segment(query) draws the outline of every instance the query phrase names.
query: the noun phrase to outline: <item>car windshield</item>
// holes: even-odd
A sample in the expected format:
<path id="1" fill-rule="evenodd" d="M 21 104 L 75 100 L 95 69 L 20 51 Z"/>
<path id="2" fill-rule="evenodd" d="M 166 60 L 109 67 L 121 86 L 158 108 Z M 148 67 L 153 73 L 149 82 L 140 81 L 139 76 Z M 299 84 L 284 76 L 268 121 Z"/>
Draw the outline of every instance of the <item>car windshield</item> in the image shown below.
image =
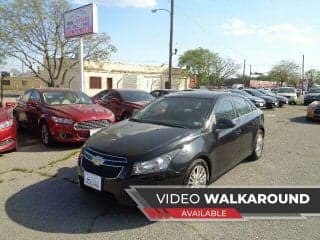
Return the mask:
<path id="1" fill-rule="evenodd" d="M 309 93 L 320 93 L 320 88 L 316 88 L 314 89 L 310 89 Z"/>
<path id="2" fill-rule="evenodd" d="M 260 91 L 260 92 L 266 95 L 272 96 L 276 95 L 275 94 L 269 91 L 262 89 L 258 91 Z"/>
<path id="3" fill-rule="evenodd" d="M 132 121 L 162 125 L 174 127 L 189 128 L 194 129 L 203 127 L 213 107 L 213 101 L 210 99 L 194 98 L 170 97 L 166 97 L 155 101 L 139 112 L 130 119 Z"/>
<path id="4" fill-rule="evenodd" d="M 279 88 L 278 91 L 278 93 L 295 93 L 295 89 L 293 88 Z"/>
<path id="5" fill-rule="evenodd" d="M 253 89 L 248 90 L 250 91 L 250 94 L 251 92 L 254 96 L 258 97 L 262 97 L 266 95 L 262 93 L 257 90 Z"/>
<path id="6" fill-rule="evenodd" d="M 43 92 L 43 98 L 45 103 L 49 105 L 61 105 L 80 104 L 93 104 L 92 100 L 85 94 L 81 92 L 71 91 L 50 91 L 46 92 Z"/>
<path id="7" fill-rule="evenodd" d="M 242 95 L 246 97 L 250 97 L 249 98 L 253 96 L 248 93 L 244 91 L 240 90 L 231 90 L 231 92 L 236 93 Z"/>
<path id="8" fill-rule="evenodd" d="M 142 91 L 121 91 L 120 94 L 125 101 L 132 102 L 146 101 L 150 101 L 154 100 L 154 97 L 150 94 L 146 92 Z"/>

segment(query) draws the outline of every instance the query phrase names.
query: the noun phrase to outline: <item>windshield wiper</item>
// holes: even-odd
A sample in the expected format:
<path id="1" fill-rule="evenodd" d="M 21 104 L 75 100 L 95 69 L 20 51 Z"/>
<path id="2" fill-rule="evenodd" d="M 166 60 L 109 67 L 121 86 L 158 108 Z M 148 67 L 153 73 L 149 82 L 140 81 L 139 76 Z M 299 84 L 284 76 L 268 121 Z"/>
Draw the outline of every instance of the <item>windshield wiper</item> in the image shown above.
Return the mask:
<path id="1" fill-rule="evenodd" d="M 158 121 L 144 121 L 147 123 L 153 124 L 166 126 L 171 127 L 183 128 L 187 128 L 187 127 L 177 124 L 170 123 Z"/>

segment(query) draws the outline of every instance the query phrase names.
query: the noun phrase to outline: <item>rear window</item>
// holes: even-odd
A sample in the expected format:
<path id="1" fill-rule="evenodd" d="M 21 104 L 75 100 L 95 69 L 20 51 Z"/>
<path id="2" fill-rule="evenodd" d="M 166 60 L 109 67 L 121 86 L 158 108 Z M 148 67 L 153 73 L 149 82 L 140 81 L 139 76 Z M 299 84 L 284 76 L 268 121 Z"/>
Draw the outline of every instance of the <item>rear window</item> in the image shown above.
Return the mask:
<path id="1" fill-rule="evenodd" d="M 315 88 L 317 89 L 310 89 L 309 93 L 320 93 L 320 88 Z"/>
<path id="2" fill-rule="evenodd" d="M 150 101 L 154 100 L 154 97 L 150 94 L 146 92 L 142 91 L 121 91 L 119 92 L 122 97 L 125 101 L 132 102 L 146 101 Z"/>
<path id="3" fill-rule="evenodd" d="M 278 93 L 295 93 L 295 89 L 293 88 L 279 88 L 278 91 Z"/>

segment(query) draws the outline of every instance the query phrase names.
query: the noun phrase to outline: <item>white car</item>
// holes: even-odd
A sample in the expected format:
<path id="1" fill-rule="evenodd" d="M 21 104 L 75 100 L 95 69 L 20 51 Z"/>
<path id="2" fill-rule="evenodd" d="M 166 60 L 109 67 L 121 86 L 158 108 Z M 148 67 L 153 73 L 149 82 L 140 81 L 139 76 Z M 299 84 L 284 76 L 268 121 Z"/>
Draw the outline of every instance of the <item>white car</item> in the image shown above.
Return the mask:
<path id="1" fill-rule="evenodd" d="M 277 95 L 286 97 L 288 99 L 288 103 L 291 104 L 297 104 L 297 99 L 298 99 L 296 91 L 297 90 L 293 87 L 281 87 L 277 89 Z"/>

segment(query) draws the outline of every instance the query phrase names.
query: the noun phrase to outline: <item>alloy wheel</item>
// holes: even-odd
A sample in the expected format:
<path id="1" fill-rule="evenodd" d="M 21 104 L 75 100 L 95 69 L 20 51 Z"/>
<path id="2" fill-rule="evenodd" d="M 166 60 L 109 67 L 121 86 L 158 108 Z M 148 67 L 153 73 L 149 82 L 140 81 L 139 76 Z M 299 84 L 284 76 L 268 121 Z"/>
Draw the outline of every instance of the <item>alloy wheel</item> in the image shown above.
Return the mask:
<path id="1" fill-rule="evenodd" d="M 261 156 L 263 149 L 263 137 L 262 133 L 258 133 L 257 139 L 256 141 L 255 152 L 257 156 Z"/>
<path id="2" fill-rule="evenodd" d="M 187 186 L 188 185 L 191 186 L 203 186 L 207 184 L 207 172 L 204 166 L 200 165 L 196 165 L 192 170 L 190 173 Z"/>

